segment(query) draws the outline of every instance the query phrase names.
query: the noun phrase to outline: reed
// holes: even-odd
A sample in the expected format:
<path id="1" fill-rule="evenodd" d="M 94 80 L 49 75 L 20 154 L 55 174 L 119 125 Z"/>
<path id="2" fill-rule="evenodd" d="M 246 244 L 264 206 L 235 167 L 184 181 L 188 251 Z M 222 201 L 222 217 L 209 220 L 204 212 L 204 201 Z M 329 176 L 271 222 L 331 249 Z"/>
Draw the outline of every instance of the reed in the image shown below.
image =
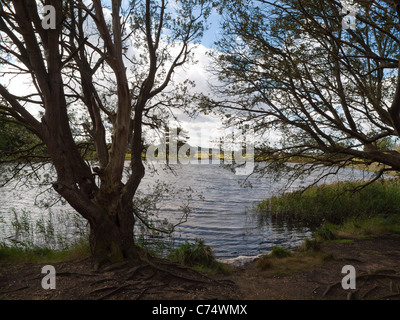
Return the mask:
<path id="1" fill-rule="evenodd" d="M 398 220 L 400 216 L 400 179 L 395 178 L 381 180 L 362 188 L 363 182 L 344 182 L 327 185 L 314 186 L 307 189 L 303 192 L 298 191 L 287 193 L 267 199 L 261 202 L 256 206 L 255 210 L 264 216 L 268 216 L 275 221 L 282 222 L 299 226 L 306 226 L 314 230 L 328 223 L 339 225 L 351 220 L 368 220 L 375 218 L 381 221 L 389 219 L 393 222 Z"/>

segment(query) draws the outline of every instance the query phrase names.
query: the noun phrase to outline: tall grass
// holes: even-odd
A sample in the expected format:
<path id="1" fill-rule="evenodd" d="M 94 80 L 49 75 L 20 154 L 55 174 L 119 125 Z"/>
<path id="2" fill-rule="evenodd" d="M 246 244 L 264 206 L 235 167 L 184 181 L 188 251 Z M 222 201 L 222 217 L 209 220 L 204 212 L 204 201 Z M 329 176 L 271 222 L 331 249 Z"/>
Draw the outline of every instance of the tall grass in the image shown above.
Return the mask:
<path id="1" fill-rule="evenodd" d="M 62 210 L 55 213 L 50 210 L 38 214 L 28 210 L 11 208 L 7 218 L 0 215 L 0 263 L 40 262 L 45 261 L 57 261 L 74 257 L 79 258 L 90 254 L 90 247 L 88 239 L 89 231 L 87 222 L 77 214 Z M 201 240 L 193 246 L 186 243 L 181 247 L 175 248 L 173 235 L 150 235 L 146 228 L 137 228 L 135 234 L 135 243 L 147 251 L 150 255 L 165 258 L 174 250 L 175 255 L 172 259 L 186 265 L 197 256 L 205 268 L 213 269 L 215 257 L 210 247 L 206 246 Z M 187 260 L 188 255 L 192 256 Z M 185 259 L 180 260 L 184 255 Z M 178 257 L 181 252 L 182 256 Z"/>
<path id="2" fill-rule="evenodd" d="M 0 264 L 30 263 L 44 263 L 42 262 L 53 263 L 69 260 L 87 258 L 90 254 L 90 249 L 88 241 L 81 240 L 68 247 L 67 249 L 59 250 L 53 250 L 49 248 L 36 246 L 30 247 L 10 246 L 0 242 Z"/>
<path id="3" fill-rule="evenodd" d="M 270 198 L 259 203 L 256 208 L 259 213 L 270 217 L 276 221 L 280 221 L 308 227 L 314 229 L 321 226 L 323 223 L 342 224 L 350 219 L 369 219 L 373 217 L 400 217 L 400 179 L 387 179 L 378 181 L 364 188 L 359 188 L 366 182 L 344 182 L 328 185 L 313 186 L 307 189 L 303 192 L 292 192 Z"/>
<path id="4" fill-rule="evenodd" d="M 23 263 L 58 262 L 64 260 L 76 259 L 89 256 L 90 252 L 89 244 L 87 240 L 88 229 L 84 220 L 77 215 L 72 215 L 62 210 L 54 214 L 50 211 L 46 215 L 42 213 L 39 216 L 26 209 L 17 210 L 12 208 L 8 219 L 0 216 L 0 230 L 2 238 L 0 240 L 0 264 L 9 263 Z"/>
<path id="5" fill-rule="evenodd" d="M 45 213 L 35 214 L 31 211 L 24 209 L 18 210 L 11 208 L 8 220 L 0 215 L 0 227 L 1 235 L 0 242 L 4 247 L 5 245 L 23 248 L 35 248 L 40 247 L 55 250 L 64 250 L 75 245 L 75 243 L 87 238 L 88 234 L 88 227 L 86 221 L 76 214 L 72 214 L 63 210 L 59 210 L 56 215 L 50 210 Z"/>

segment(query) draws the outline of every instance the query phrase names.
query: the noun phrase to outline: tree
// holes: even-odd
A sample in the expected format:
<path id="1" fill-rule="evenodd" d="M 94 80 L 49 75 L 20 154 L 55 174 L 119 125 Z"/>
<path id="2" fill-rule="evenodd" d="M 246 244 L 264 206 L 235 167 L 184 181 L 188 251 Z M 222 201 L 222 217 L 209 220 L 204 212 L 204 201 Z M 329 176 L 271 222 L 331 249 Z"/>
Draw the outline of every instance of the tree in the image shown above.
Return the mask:
<path id="1" fill-rule="evenodd" d="M 133 202 L 136 192 L 145 173 L 145 168 L 142 160 L 143 126 L 158 126 L 168 115 L 167 110 L 184 105 L 188 97 L 178 93 L 185 88 L 184 84 L 173 85 L 173 75 L 176 69 L 191 61 L 193 46 L 202 34 L 210 5 L 204 0 L 189 0 L 175 1 L 171 4 L 164 0 L 157 1 L 151 0 L 132 1 L 128 7 L 123 8 L 120 0 L 108 1 L 109 9 L 103 8 L 103 1 L 68 1 L 50 0 L 42 1 L 24 0 L 12 1 L 1 0 L 0 17 L 0 53 L 1 75 L 5 81 L 0 84 L 1 110 L 6 116 L 11 117 L 34 133 L 45 145 L 57 175 L 57 180 L 52 187 L 90 224 L 90 244 L 93 257 L 97 265 L 128 259 L 140 259 L 140 251 L 134 242 L 134 225 L 137 218 Z M 89 142 L 95 148 L 98 166 L 93 168 L 86 162 L 80 147 Z M 41 17 L 44 5 L 49 5 L 56 14 L 45 19 L 54 19 L 53 28 L 44 28 Z M 129 144 L 131 152 L 130 174 L 126 182 L 122 182 L 126 152 Z M 11 88 L 16 85 L 27 81 L 30 86 L 17 92 Z M 35 109 L 40 111 L 42 118 L 38 117 Z M 111 141 L 106 134 L 111 129 Z M 169 91 L 176 91 L 177 95 L 170 95 Z M 74 117 L 73 113 L 82 115 Z"/>
<path id="2" fill-rule="evenodd" d="M 252 1 L 226 1 L 219 7 L 224 17 L 222 38 L 217 44 L 218 51 L 214 55 L 214 69 L 221 85 L 214 87 L 220 98 L 203 97 L 202 108 L 210 110 L 216 110 L 228 115 L 227 124 L 249 122 L 260 135 L 276 133 L 280 136 L 279 140 L 266 141 L 259 150 L 262 159 L 270 160 L 268 168 L 275 170 L 290 161 L 302 162 L 294 167 L 308 173 L 322 163 L 332 169 L 327 174 L 337 172 L 338 168 L 352 164 L 366 165 L 376 162 L 383 166 L 376 178 L 380 177 L 386 170 L 400 170 L 400 153 L 396 150 L 387 148 L 399 137 L 400 125 L 399 33 L 400 2 L 396 1 L 358 1 L 355 30 L 348 26 L 342 6 L 340 1 L 283 0 L 279 1 L 256 0 Z"/>
<path id="3" fill-rule="evenodd" d="M 46 159 L 47 155 L 43 142 L 38 139 L 37 136 L 32 133 L 13 119 L 0 114 L 0 147 L 1 157 L 0 161 L 16 161 L 20 158 L 27 159 L 33 159 L 37 160 L 42 157 Z"/>

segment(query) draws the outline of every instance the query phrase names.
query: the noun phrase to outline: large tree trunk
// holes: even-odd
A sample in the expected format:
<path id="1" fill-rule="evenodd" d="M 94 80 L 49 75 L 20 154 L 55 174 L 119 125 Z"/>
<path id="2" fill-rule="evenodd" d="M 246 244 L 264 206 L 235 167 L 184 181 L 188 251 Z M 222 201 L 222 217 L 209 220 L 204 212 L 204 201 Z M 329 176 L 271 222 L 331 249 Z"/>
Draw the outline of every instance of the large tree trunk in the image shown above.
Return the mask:
<path id="1" fill-rule="evenodd" d="M 134 219 L 132 214 L 123 213 L 127 217 L 120 222 L 113 220 L 110 214 L 102 215 L 99 218 L 89 222 L 90 226 L 90 233 L 89 240 L 93 261 L 96 268 L 104 264 L 115 263 L 121 262 L 125 260 L 132 260 L 136 261 L 140 259 L 140 250 L 134 243 L 134 235 L 133 231 L 134 223 Z"/>
<path id="2" fill-rule="evenodd" d="M 100 265 L 117 263 L 126 260 L 138 261 L 142 256 L 142 250 L 135 245 L 134 240 L 134 231 L 135 219 L 133 213 L 132 197 L 125 198 L 127 191 L 123 188 L 114 189 L 113 192 L 108 192 L 104 184 L 94 192 L 94 197 L 89 199 L 83 191 L 77 187 L 70 187 L 60 182 L 53 184 L 55 190 L 66 199 L 73 208 L 88 221 L 90 228 L 89 240 L 93 261 L 96 268 L 102 266 Z"/>

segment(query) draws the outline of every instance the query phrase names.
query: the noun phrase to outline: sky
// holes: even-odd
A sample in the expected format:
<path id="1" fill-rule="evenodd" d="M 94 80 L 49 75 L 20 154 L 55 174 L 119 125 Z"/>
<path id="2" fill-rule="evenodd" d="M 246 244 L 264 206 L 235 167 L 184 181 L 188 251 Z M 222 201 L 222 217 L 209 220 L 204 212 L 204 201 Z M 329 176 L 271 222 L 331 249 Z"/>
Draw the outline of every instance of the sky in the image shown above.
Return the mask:
<path id="1" fill-rule="evenodd" d="M 211 50 L 216 50 L 215 43 L 221 36 L 220 22 L 220 17 L 216 10 L 213 10 L 208 20 L 209 29 L 205 31 L 201 43 L 195 51 L 195 59 L 198 60 L 198 63 L 187 68 L 183 75 L 178 70 L 177 75 L 183 77 L 189 78 L 197 83 L 195 90 L 207 94 L 213 95 L 208 83 L 212 81 L 215 86 L 217 80 L 209 71 L 211 63 L 211 59 L 206 53 Z M 189 131 L 190 139 L 188 143 L 195 146 L 201 146 L 205 148 L 211 147 L 215 147 L 220 137 L 224 137 L 226 141 L 226 146 L 229 146 L 230 136 L 233 130 L 236 132 L 241 132 L 239 128 L 223 129 L 221 120 L 214 116 L 200 114 L 196 119 L 186 119 L 182 116 L 182 126 L 185 130 Z M 246 137 L 250 139 L 254 137 Z"/>
<path id="2" fill-rule="evenodd" d="M 213 48 L 214 46 L 214 42 L 221 36 L 220 31 L 221 33 L 220 25 L 221 21 L 219 14 L 214 10 L 216 9 L 212 10 L 211 14 L 208 20 L 208 24 L 209 24 L 208 30 L 206 30 L 204 36 L 202 40 L 202 45 L 203 45 L 208 48 Z"/>

